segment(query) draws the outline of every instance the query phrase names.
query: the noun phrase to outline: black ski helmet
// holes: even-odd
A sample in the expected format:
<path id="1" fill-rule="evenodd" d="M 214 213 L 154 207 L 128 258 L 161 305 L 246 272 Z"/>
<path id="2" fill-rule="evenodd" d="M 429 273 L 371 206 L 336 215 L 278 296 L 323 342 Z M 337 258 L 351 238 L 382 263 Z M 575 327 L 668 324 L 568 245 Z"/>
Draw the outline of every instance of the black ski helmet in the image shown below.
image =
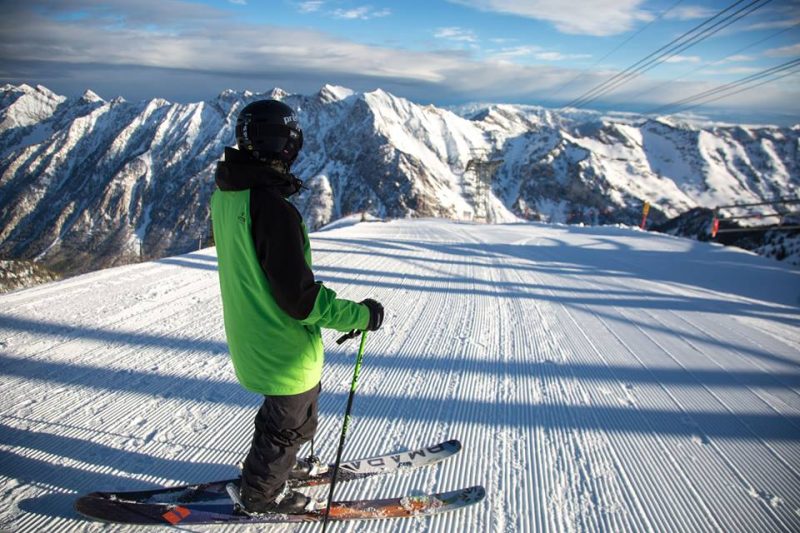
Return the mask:
<path id="1" fill-rule="evenodd" d="M 251 153 L 256 159 L 263 161 L 278 160 L 290 165 L 296 158 L 303 144 L 303 135 L 296 114 L 288 105 L 276 100 L 261 100 L 250 103 L 242 109 L 238 116 L 236 126 L 236 133 L 237 145 L 240 150 Z"/>

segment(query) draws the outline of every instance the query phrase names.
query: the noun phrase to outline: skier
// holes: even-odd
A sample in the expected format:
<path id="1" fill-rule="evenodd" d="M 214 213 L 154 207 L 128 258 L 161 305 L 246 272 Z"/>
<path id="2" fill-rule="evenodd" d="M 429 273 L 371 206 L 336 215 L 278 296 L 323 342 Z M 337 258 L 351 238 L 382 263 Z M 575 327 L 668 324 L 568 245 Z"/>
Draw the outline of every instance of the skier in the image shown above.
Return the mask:
<path id="1" fill-rule="evenodd" d="M 303 182 L 289 172 L 303 144 L 303 134 L 294 111 L 287 105 L 277 100 L 261 100 L 249 104 L 241 110 L 236 123 L 237 149 L 227 147 L 216 171 L 216 189 L 211 200 L 213 230 L 217 249 L 219 274 L 226 336 L 236 376 L 243 387 L 265 397 L 256 417 L 253 440 L 242 470 L 240 497 L 247 513 L 302 513 L 316 509 L 317 502 L 301 493 L 290 489 L 287 479 L 308 477 L 315 466 L 311 460 L 296 460 L 301 445 L 313 438 L 317 425 L 317 408 L 323 362 L 322 327 L 347 332 L 354 330 L 376 331 L 382 324 L 384 311 L 380 303 L 369 298 L 359 303 L 342 299 L 313 277 L 309 239 L 301 215 L 287 199 L 300 190 Z"/>

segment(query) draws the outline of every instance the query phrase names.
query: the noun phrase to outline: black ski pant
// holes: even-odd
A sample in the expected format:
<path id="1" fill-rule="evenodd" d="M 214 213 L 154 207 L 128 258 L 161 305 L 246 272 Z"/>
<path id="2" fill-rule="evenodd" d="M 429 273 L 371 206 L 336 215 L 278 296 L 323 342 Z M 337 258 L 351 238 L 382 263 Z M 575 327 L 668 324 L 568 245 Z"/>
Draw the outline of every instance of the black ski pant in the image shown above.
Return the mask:
<path id="1" fill-rule="evenodd" d="M 297 395 L 285 396 L 265 396 L 264 401 L 255 418 L 255 430 L 253 440 L 242 471 L 242 497 L 252 501 L 272 502 L 283 488 L 296 461 L 299 448 L 313 437 L 316 431 L 318 419 L 318 400 L 321 389 L 321 383 L 308 391 Z"/>

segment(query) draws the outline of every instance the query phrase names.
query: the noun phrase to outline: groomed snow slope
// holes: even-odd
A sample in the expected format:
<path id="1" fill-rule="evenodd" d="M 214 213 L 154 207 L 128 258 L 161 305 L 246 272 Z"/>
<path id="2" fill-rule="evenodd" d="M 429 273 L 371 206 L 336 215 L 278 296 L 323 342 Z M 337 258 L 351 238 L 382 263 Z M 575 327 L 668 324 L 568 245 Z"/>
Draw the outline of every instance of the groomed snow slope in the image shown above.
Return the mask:
<path id="1" fill-rule="evenodd" d="M 345 297 L 381 299 L 387 310 L 385 329 L 370 335 L 346 453 L 351 459 L 455 437 L 464 441 L 463 453 L 436 468 L 339 486 L 338 498 L 399 495 L 483 483 L 488 491 L 487 501 L 464 512 L 421 520 L 336 525 L 335 531 L 611 531 L 799 531 L 800 515 L 800 271 L 738 250 L 624 229 L 563 227 L 527 224 L 488 226 L 418 220 L 358 224 L 312 234 L 317 276 Z M 213 249 L 194 254 L 108 270 L 0 296 L 0 492 L 0 529 L 16 531 L 136 531 L 79 519 L 71 509 L 76 495 L 95 490 L 132 489 L 232 476 L 249 443 L 252 417 L 260 399 L 237 386 L 226 355 Z M 317 451 L 326 459 L 335 454 L 356 343 L 337 348 L 330 331 Z M 267 528 L 272 531 L 315 531 L 318 525 Z M 234 531 L 231 526 L 191 530 Z"/>

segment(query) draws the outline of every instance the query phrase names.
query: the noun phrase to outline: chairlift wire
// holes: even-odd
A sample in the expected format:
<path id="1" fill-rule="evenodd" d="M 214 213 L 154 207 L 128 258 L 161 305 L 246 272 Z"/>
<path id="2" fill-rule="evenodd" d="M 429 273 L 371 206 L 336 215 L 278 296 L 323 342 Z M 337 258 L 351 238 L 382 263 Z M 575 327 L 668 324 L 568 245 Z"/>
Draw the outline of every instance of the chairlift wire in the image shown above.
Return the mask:
<path id="1" fill-rule="evenodd" d="M 647 94 L 660 87 L 682 80 L 687 76 L 705 68 L 720 64 L 733 57 L 747 50 L 763 43 L 800 26 L 800 21 L 786 28 L 781 29 L 767 36 L 738 49 L 722 58 L 712 62 L 704 63 L 689 71 L 683 73 L 676 77 L 666 81 L 660 81 L 649 87 L 641 91 Z"/>
<path id="2" fill-rule="evenodd" d="M 722 95 L 702 103 L 703 104 L 698 103 L 684 109 L 684 111 L 692 109 L 701 105 L 720 100 L 755 88 L 767 84 L 772 83 L 781 79 L 800 73 L 800 68 L 787 72 L 784 74 L 771 79 L 766 80 L 752 86 L 743 88 L 728 94 Z"/>
<path id="3" fill-rule="evenodd" d="M 755 73 L 740 79 L 696 94 L 661 106 L 651 111 L 655 113 L 659 112 L 663 109 L 673 107 L 680 106 L 685 103 L 698 99 L 702 99 L 708 96 L 712 96 L 716 94 L 751 82 L 781 71 L 792 68 L 800 64 L 800 57 Z"/>
<path id="4" fill-rule="evenodd" d="M 580 107 L 585 105 L 614 90 L 623 84 L 673 57 L 679 53 L 707 39 L 727 27 L 771 2 L 773 0 L 754 0 L 745 6 L 706 27 L 710 23 L 732 9 L 739 5 L 744 0 L 739 0 L 697 26 L 632 65 L 584 94 L 566 105 L 562 109 L 573 106 Z"/>
<path id="5" fill-rule="evenodd" d="M 710 22 L 724 13 L 732 9 L 746 0 L 738 0 L 731 5 L 695 27 L 670 42 L 629 66 L 624 70 L 611 77 L 602 83 L 589 90 L 579 97 L 562 107 L 566 108 L 576 104 L 587 97 L 592 93 L 602 88 L 606 85 L 611 83 L 616 79 L 620 78 L 628 72 L 639 68 L 639 65 L 645 62 L 649 59 L 695 32 Z"/>
<path id="6" fill-rule="evenodd" d="M 557 87 L 554 91 L 554 93 L 558 94 L 566 87 L 570 85 L 585 75 L 589 69 L 593 68 L 612 55 L 635 38 L 652 25 L 660 20 L 684 1 L 685 0 L 678 0 L 674 4 L 662 12 L 656 17 L 627 38 L 606 54 L 591 65 L 580 72 L 574 77 Z"/>
<path id="7" fill-rule="evenodd" d="M 703 41 L 772 1 L 773 0 L 766 0 L 763 4 L 757 5 L 761 0 L 754 0 L 752 3 L 711 26 L 685 43 L 681 43 L 664 54 L 650 61 L 645 65 L 621 79 L 617 80 L 612 84 L 601 92 L 582 104 L 583 105 L 613 91 L 625 83 L 678 55 L 678 54 Z"/>
<path id="8" fill-rule="evenodd" d="M 719 87 L 705 91 L 679 101 L 664 105 L 647 113 L 657 113 L 661 112 L 672 107 L 676 107 L 676 112 L 680 107 L 684 107 L 683 112 L 692 109 L 700 105 L 705 104 L 729 97 L 784 78 L 800 72 L 800 57 L 793 60 Z M 754 85 L 746 86 L 751 83 L 764 78 L 769 78 Z M 738 89 L 727 94 L 723 94 L 733 89 Z M 778 76 L 770 78 L 776 74 L 782 74 Z M 716 97 L 709 100 L 710 97 Z M 689 107 L 685 107 L 689 103 Z"/>

